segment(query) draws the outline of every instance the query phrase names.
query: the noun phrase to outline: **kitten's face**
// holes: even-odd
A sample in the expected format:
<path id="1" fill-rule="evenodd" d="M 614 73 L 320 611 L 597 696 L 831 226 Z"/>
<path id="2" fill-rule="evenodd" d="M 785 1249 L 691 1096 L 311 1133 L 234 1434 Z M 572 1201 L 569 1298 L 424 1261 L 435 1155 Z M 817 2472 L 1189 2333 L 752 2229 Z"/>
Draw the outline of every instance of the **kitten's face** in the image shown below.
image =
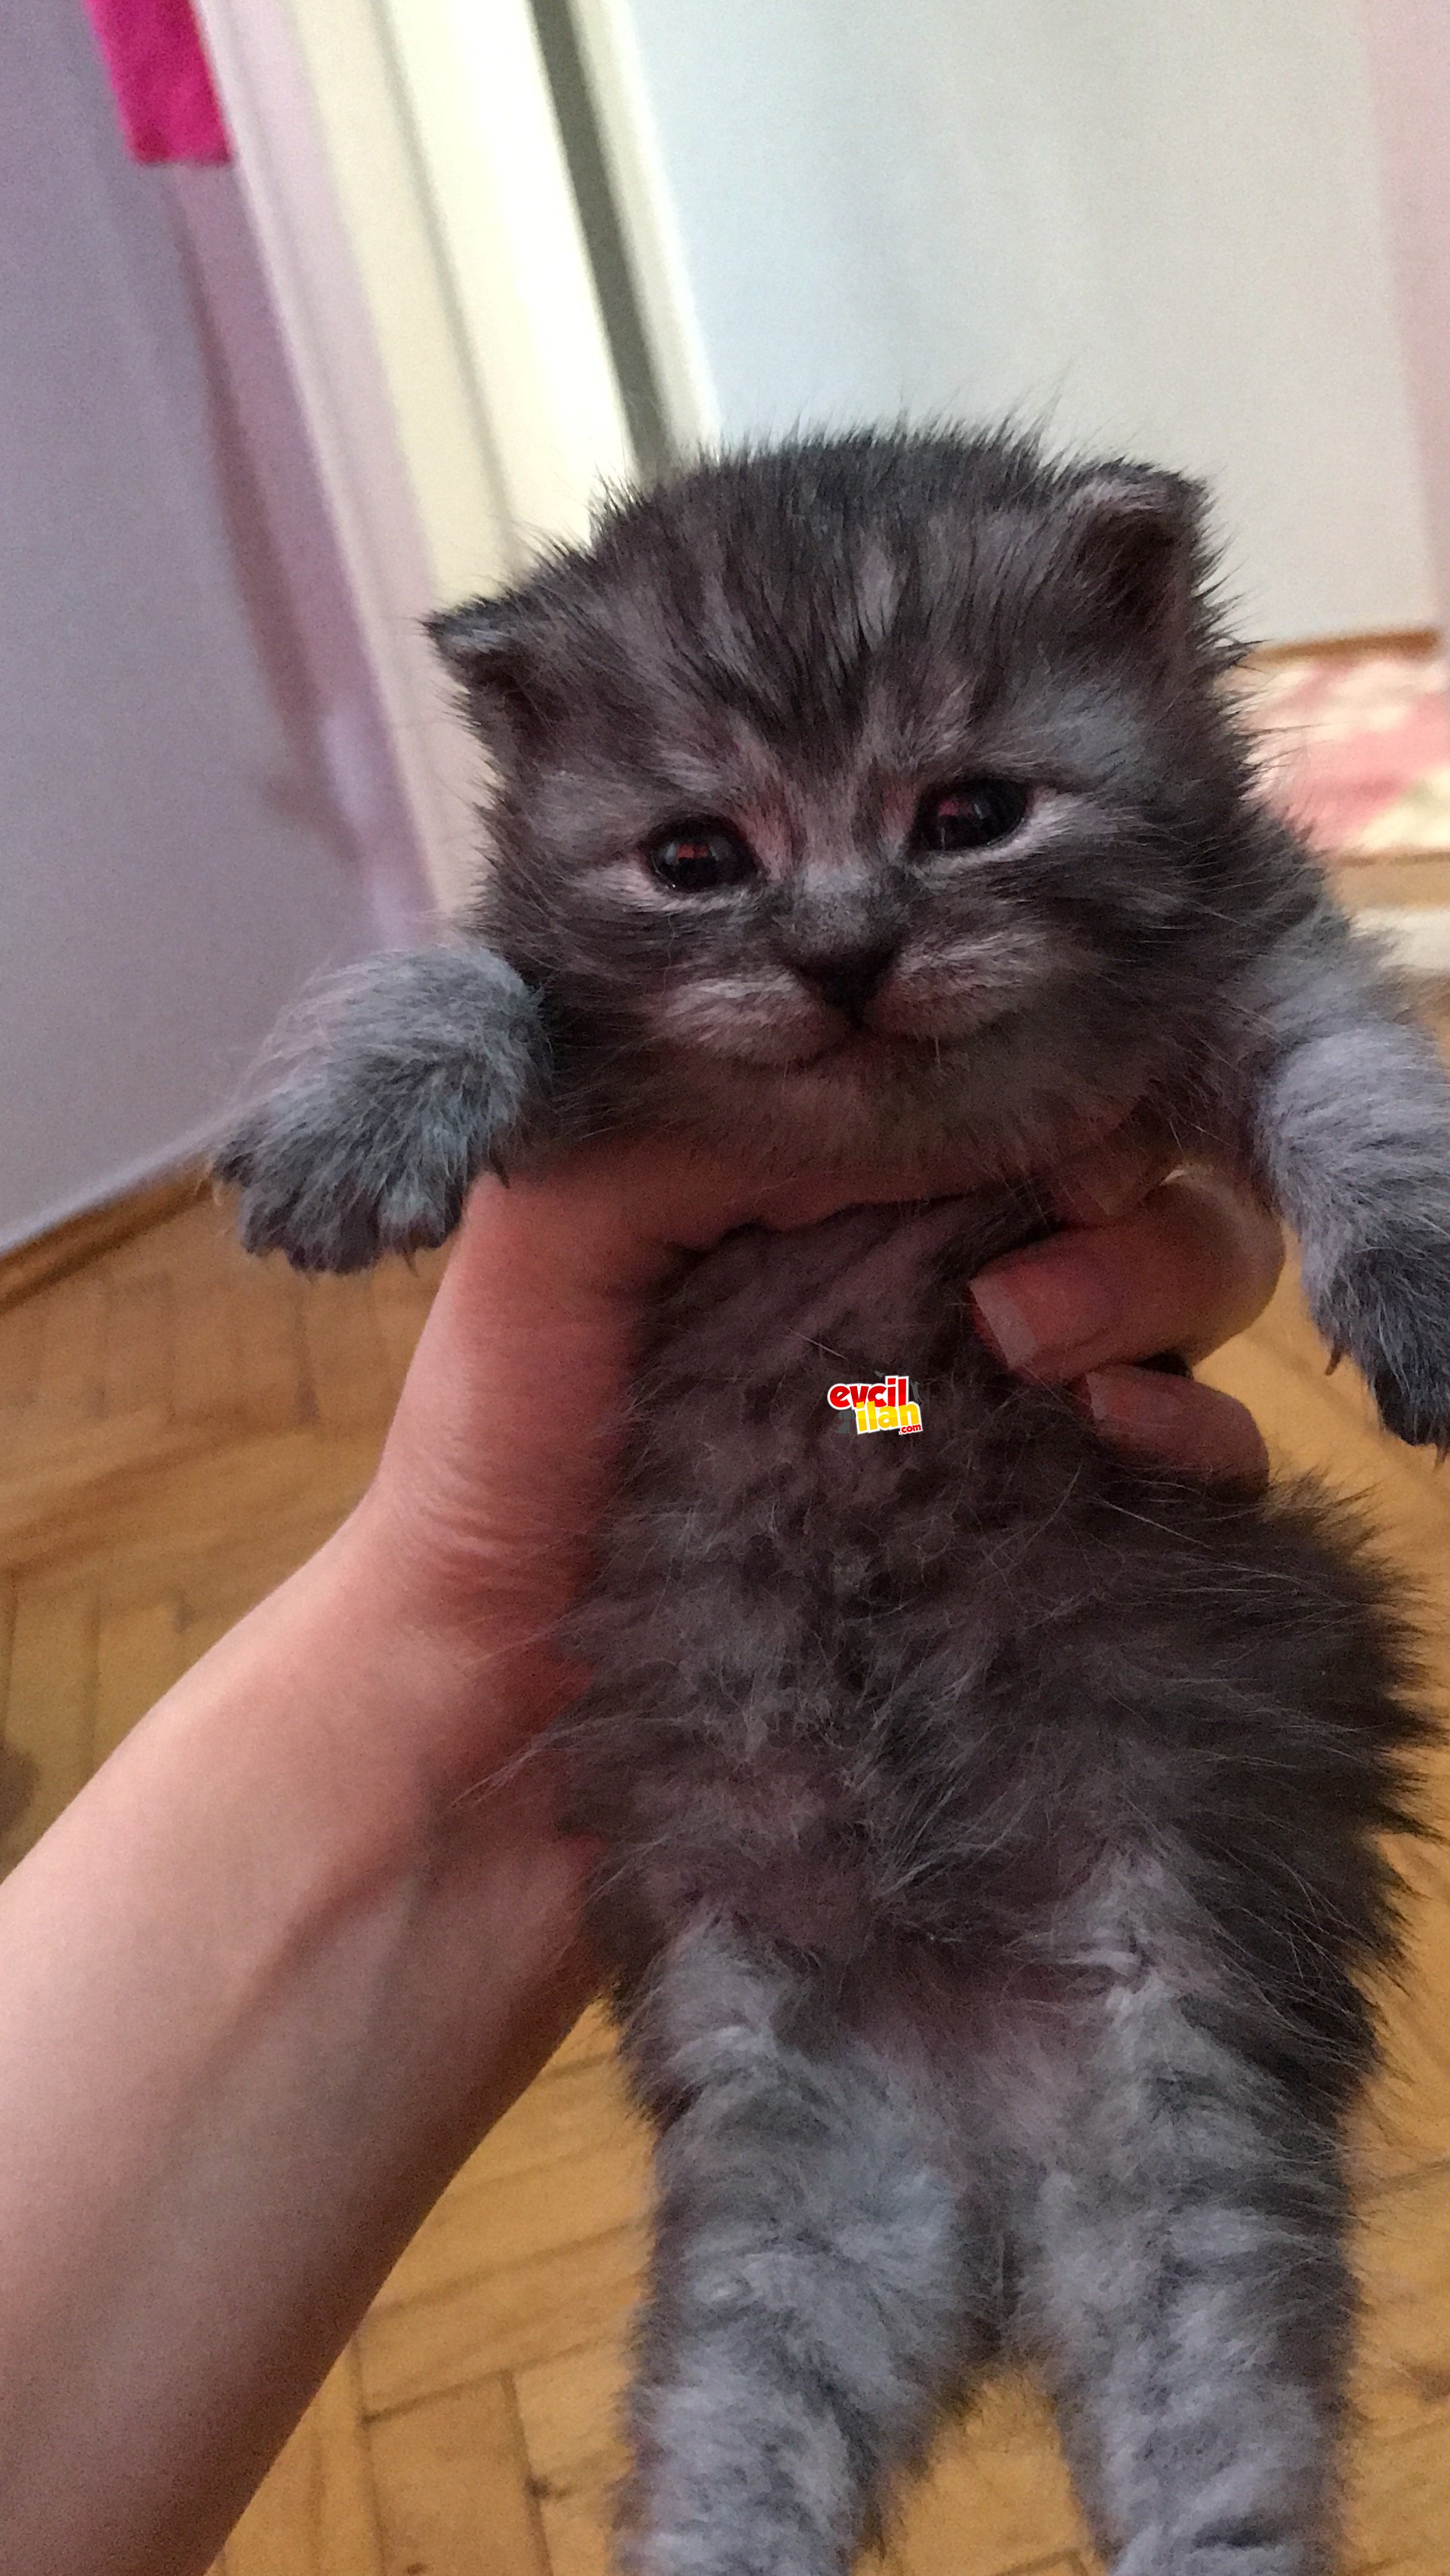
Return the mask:
<path id="1" fill-rule="evenodd" d="M 1131 487 L 1106 532 L 1087 505 L 1046 485 L 1004 493 L 950 450 L 933 477 L 862 491 L 862 460 L 838 449 L 710 471 L 621 515 L 592 553 L 539 578 L 518 606 L 503 699 L 493 671 L 478 704 L 504 754 L 497 865 L 483 903 L 483 927 L 669 1114 L 706 1127 L 864 1149 L 967 1120 L 1014 1132 L 1013 1161 L 1045 1122 L 1102 1124 L 1139 1094 L 1203 904 L 1201 838 L 1232 800 L 1208 675 L 1195 671 L 1183 530 L 1163 503 Z"/>

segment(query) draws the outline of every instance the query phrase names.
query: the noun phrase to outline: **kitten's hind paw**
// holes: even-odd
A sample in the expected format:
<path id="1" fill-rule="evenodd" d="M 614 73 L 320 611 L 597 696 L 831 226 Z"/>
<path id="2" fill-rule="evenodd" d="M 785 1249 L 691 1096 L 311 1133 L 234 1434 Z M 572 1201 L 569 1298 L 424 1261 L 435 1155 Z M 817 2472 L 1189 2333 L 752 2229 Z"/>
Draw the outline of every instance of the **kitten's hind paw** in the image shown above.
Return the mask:
<path id="1" fill-rule="evenodd" d="M 469 1187 L 484 1165 L 507 1166 L 542 1115 L 548 1059 L 536 995 L 493 953 L 477 948 L 384 957 L 335 981 L 284 1034 L 271 1090 L 237 1120 L 212 1158 L 215 1177 L 240 1192 L 240 1235 L 248 1251 L 280 1250 L 301 1270 L 343 1272 L 366 1268 L 388 1250 L 408 1251 L 440 1245 L 457 1225 Z"/>
<path id="2" fill-rule="evenodd" d="M 1409 1445 L 1450 1449 L 1450 1226 L 1421 1225 L 1392 1245 L 1363 1246 L 1317 1281 L 1305 1276 L 1314 1318 L 1335 1353 L 1354 1358 L 1368 1382 L 1385 1428 Z"/>

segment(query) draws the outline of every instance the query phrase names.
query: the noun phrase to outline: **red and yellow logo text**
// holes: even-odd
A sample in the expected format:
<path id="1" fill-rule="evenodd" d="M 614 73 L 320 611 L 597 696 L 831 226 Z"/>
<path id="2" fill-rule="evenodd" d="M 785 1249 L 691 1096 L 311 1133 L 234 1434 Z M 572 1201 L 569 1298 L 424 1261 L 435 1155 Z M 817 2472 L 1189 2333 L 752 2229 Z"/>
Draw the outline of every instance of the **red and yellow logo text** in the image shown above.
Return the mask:
<path id="1" fill-rule="evenodd" d="M 910 1380 L 899 1375 L 875 1383 L 840 1382 L 828 1388 L 827 1403 L 838 1413 L 854 1415 L 857 1434 L 891 1430 L 903 1434 L 921 1433 L 922 1421 L 919 1403 L 913 1398 Z"/>

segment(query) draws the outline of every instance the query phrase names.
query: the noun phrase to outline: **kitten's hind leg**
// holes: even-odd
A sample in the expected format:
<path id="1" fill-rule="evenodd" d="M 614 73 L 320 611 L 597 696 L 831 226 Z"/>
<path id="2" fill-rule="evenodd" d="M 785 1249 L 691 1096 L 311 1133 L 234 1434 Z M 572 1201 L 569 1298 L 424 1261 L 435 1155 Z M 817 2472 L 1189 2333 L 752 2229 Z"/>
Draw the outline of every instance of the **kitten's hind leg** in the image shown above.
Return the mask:
<path id="1" fill-rule="evenodd" d="M 681 1938 L 660 1962 L 630 2043 L 647 2092 L 673 2109 L 658 2149 L 660 2209 L 653 2282 L 640 2333 L 633 2420 L 636 2465 L 623 2510 L 622 2563 L 631 2576 L 841 2576 L 881 2508 L 890 2476 L 923 2448 L 946 2395 L 987 2341 L 986 2321 L 974 2319 L 971 2250 L 958 2203 L 930 2160 L 914 2105 L 898 2082 L 844 2034 L 824 2036 L 803 1972 L 752 1954 L 731 1931 L 706 1925 Z"/>
<path id="2" fill-rule="evenodd" d="M 1107 2000 L 1099 2043 L 1020 2244 L 1025 2327 L 1046 2360 L 1078 2485 L 1113 2576 L 1329 2576 L 1334 2533 L 1335 2463 L 1354 2299 L 1345 2252 L 1346 2198 L 1334 2136 L 1186 2011 L 1169 1975 L 1146 1954 L 1124 1971 Z"/>
<path id="3" fill-rule="evenodd" d="M 489 1162 L 501 1167 L 543 1125 L 549 1059 L 538 998 L 501 959 L 477 943 L 376 958 L 327 985 L 284 1035 L 270 1089 L 235 1124 L 213 1157 L 216 1177 L 240 1190 L 242 1239 L 249 1251 L 281 1250 L 302 1270 L 343 1272 L 365 1268 L 387 1251 L 440 1245 L 458 1222 L 469 1185 Z"/>

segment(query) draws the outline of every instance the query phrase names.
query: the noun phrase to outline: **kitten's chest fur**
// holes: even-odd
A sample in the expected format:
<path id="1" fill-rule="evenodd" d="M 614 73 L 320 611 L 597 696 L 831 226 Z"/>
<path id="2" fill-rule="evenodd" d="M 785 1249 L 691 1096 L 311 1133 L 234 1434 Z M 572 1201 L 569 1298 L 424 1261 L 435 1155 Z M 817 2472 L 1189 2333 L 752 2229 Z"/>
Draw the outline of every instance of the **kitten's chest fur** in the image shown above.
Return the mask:
<path id="1" fill-rule="evenodd" d="M 1063 1397 L 1007 1378 L 971 1329 L 965 1284 L 986 1259 L 1037 1230 L 1030 1202 L 1001 1192 L 914 1212 L 858 1209 L 802 1235 L 741 1234 L 703 1259 L 667 1300 L 638 1387 L 632 1467 L 603 1540 L 598 1580 L 576 1628 L 598 1678 L 567 1731 L 578 1816 L 610 1841 L 615 1948 L 650 1947 L 670 1922 L 704 1906 L 843 1964 L 897 1938 L 973 1957 L 1010 1949 L 1018 1970 L 1060 1954 L 1065 1916 L 1116 1834 L 1134 1729 L 1116 1746 L 1042 1696 L 1057 1627 L 1064 1659 L 1107 1647 L 1115 1614 L 1107 1565 L 1144 1536 L 1121 1512 L 1132 1473 L 1103 1453 Z M 909 1376 L 923 1409 L 920 1434 L 861 1433 L 826 1400 L 832 1384 Z"/>

